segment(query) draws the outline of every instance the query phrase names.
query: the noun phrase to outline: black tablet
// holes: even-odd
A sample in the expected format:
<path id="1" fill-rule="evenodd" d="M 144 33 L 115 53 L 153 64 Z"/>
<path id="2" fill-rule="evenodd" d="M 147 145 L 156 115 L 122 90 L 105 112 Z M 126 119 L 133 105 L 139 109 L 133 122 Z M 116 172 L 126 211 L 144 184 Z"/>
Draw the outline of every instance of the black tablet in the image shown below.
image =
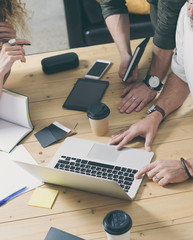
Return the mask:
<path id="1" fill-rule="evenodd" d="M 134 53 L 129 64 L 122 80 L 123 80 L 124 83 L 130 76 L 131 76 L 134 69 L 138 64 L 142 56 L 146 46 L 150 38 L 149 37 L 147 38 L 140 43 L 136 48 Z"/>
<path id="2" fill-rule="evenodd" d="M 87 111 L 88 107 L 92 104 L 99 102 L 102 98 L 109 84 L 109 82 L 108 81 L 104 81 L 89 79 L 78 79 L 70 93 L 63 105 L 63 108 L 66 109 L 76 110 L 83 111 Z"/>

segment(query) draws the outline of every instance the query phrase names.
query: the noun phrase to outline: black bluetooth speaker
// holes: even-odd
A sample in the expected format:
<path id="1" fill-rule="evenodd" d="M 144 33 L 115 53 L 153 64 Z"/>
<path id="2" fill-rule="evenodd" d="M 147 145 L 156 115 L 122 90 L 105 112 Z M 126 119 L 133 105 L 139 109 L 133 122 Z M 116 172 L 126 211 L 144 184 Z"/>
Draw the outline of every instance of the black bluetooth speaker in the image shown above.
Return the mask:
<path id="1" fill-rule="evenodd" d="M 47 74 L 51 74 L 59 72 L 68 70 L 73 69 L 77 67 L 78 67 L 79 63 L 78 55 L 76 53 L 72 52 L 69 53 L 63 54 L 62 54 L 50 57 L 44 58 L 41 62 L 43 71 Z"/>

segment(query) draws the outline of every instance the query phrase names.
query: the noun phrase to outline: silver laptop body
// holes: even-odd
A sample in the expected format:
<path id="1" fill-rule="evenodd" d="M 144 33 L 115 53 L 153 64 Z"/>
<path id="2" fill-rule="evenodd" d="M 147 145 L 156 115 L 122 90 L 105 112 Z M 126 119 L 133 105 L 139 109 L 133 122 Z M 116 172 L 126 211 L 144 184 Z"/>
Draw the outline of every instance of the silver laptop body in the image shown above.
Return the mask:
<path id="1" fill-rule="evenodd" d="M 73 188 L 86 191 L 128 200 L 134 198 L 143 178 L 133 180 L 131 186 L 125 192 L 118 182 L 122 182 L 122 180 L 118 181 L 109 177 L 112 173 L 108 173 L 108 167 L 113 168 L 112 171 L 116 173 L 116 176 L 125 175 L 128 173 L 126 172 L 123 174 L 121 170 L 131 171 L 129 169 L 139 170 L 150 162 L 153 156 L 153 152 L 149 152 L 142 150 L 131 148 L 124 148 L 118 152 L 114 146 L 88 140 L 78 138 L 70 137 L 65 139 L 61 146 L 52 159 L 47 167 L 21 162 L 16 162 L 22 167 L 42 181 L 44 182 Z M 72 164 L 76 165 L 75 161 L 81 160 L 85 163 L 86 162 L 94 165 L 94 170 L 90 169 L 90 167 L 84 164 L 80 164 L 86 166 L 82 168 L 83 172 L 79 173 L 74 170 L 72 171 L 68 169 L 64 170 L 56 169 L 55 166 L 58 165 L 58 161 L 64 160 L 65 163 L 66 159 L 70 159 L 70 166 Z M 86 167 L 96 174 L 87 175 Z M 99 172 L 101 172 L 103 176 L 98 176 Z M 102 170 L 98 165 L 104 166 Z M 122 169 L 119 171 L 115 169 Z M 125 179 L 128 179 L 127 175 Z"/>

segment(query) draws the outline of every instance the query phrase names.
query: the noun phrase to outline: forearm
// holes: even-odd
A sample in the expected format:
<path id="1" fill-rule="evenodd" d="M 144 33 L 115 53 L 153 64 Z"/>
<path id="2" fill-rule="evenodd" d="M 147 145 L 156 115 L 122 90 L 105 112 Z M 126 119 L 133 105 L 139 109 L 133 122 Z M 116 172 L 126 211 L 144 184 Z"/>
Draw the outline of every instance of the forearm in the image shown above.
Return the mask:
<path id="1" fill-rule="evenodd" d="M 117 15 L 112 15 L 106 18 L 106 23 L 111 34 L 117 46 L 120 53 L 121 57 L 127 54 L 131 55 L 130 42 L 130 23 L 128 14 L 115 14 Z"/>
<path id="2" fill-rule="evenodd" d="M 156 104 L 163 108 L 166 114 L 166 116 L 170 114 L 170 113 L 174 111 L 182 105 L 187 97 L 190 91 L 189 90 L 188 84 L 183 81 L 173 73 L 171 73 L 168 78 L 164 87 L 158 99 Z"/>
<path id="3" fill-rule="evenodd" d="M 183 81 L 173 73 L 171 73 L 168 78 L 164 87 L 160 95 L 157 100 L 156 104 L 160 107 L 165 111 L 166 117 L 182 105 L 187 97 L 190 91 L 189 90 L 188 84 Z M 149 115 L 146 116 L 146 118 L 149 118 L 151 122 L 152 120 L 152 125 L 156 125 L 156 127 L 159 127 L 160 123 L 162 122 L 163 118 L 160 112 L 156 111 L 155 111 Z"/>
<path id="4" fill-rule="evenodd" d="M 148 74 L 153 75 L 151 76 L 156 76 L 162 81 L 166 75 L 169 69 L 170 68 L 173 51 L 174 50 L 162 49 L 158 47 L 154 44 L 153 45 L 152 56 L 152 60 Z"/>

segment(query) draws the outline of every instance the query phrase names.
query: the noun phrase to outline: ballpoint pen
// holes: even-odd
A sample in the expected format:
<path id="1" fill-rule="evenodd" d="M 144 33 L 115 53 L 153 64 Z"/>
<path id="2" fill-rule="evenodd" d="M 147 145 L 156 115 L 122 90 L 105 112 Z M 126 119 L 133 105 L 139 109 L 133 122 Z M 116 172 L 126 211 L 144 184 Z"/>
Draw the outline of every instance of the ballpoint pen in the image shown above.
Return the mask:
<path id="1" fill-rule="evenodd" d="M 9 43 L 12 45 L 15 45 L 16 43 L 16 39 L 0 39 L 0 42 Z M 16 44 L 19 45 L 28 45 L 28 46 L 32 44 L 28 43 L 24 43 L 22 44 Z M 12 43 L 14 40 L 14 44 Z"/>
<path id="2" fill-rule="evenodd" d="M 0 201 L 0 206 L 4 205 L 5 203 L 17 196 L 23 192 L 27 189 L 27 186 L 24 187 L 13 193 L 5 198 L 1 200 Z"/>

